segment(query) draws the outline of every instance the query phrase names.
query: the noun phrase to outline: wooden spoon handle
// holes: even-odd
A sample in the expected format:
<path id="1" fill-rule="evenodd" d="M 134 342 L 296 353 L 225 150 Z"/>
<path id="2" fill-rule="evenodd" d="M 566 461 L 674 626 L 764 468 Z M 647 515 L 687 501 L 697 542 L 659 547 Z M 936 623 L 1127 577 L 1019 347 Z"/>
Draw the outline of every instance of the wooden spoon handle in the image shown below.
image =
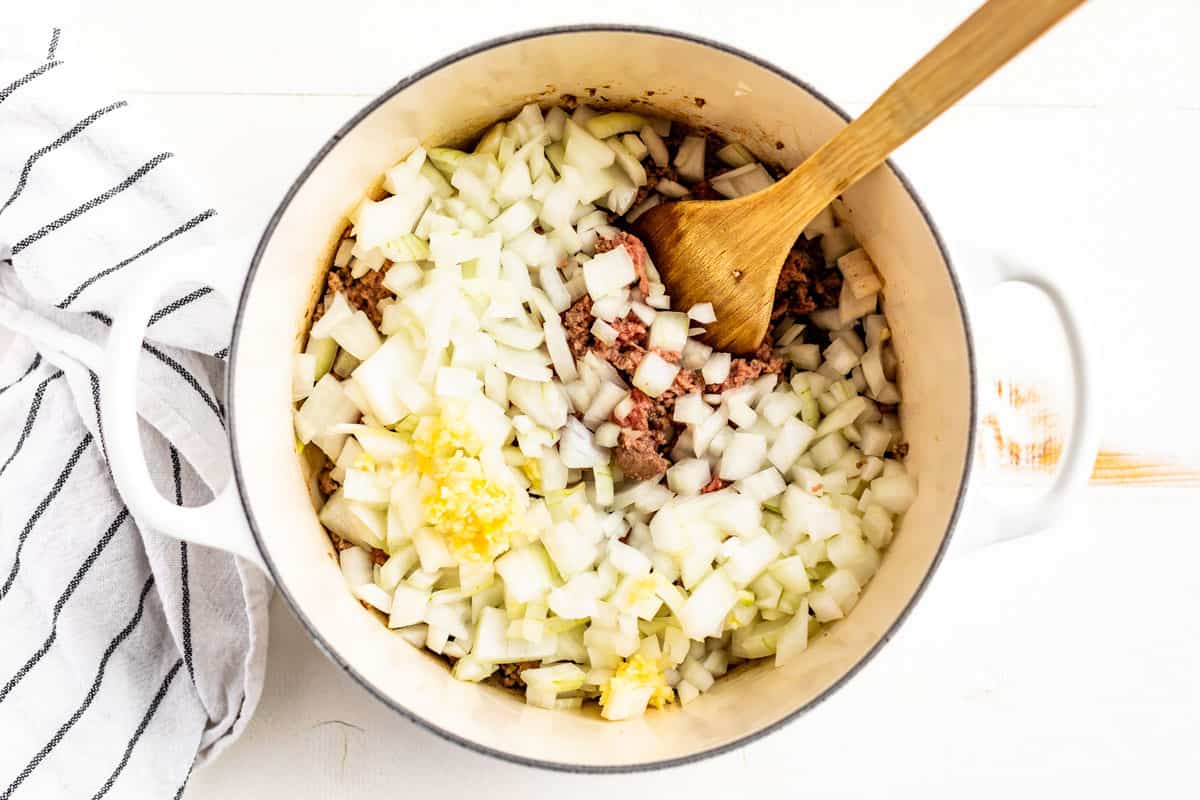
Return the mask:
<path id="1" fill-rule="evenodd" d="M 788 175 L 774 189 L 782 221 L 795 228 L 795 236 L 838 195 L 885 160 L 897 148 L 1085 0 L 989 0 L 895 82 L 867 110 Z"/>

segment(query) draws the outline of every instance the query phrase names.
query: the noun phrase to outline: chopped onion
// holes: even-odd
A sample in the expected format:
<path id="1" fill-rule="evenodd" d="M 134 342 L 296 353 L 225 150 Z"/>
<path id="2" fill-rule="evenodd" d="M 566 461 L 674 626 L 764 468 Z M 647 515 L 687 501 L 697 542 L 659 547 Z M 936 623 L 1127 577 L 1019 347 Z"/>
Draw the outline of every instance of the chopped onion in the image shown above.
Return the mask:
<path id="1" fill-rule="evenodd" d="M 690 194 L 690 190 L 686 187 L 672 180 L 664 178 L 659 180 L 654 187 L 656 191 L 667 197 L 674 199 L 682 198 Z"/>
<path id="2" fill-rule="evenodd" d="M 648 153 L 648 149 L 639 136 L 634 133 L 627 133 L 622 135 L 620 141 L 630 153 L 634 157 L 640 160 L 644 159 Z"/>
<path id="3" fill-rule="evenodd" d="M 564 327 L 558 319 L 554 318 L 546 321 L 543 326 L 548 351 L 556 373 L 561 381 L 568 382 L 576 380 L 578 376 L 576 365 L 567 340 Z"/>
<path id="4" fill-rule="evenodd" d="M 598 254 L 583 265 L 583 272 L 588 291 L 593 300 L 599 300 L 607 295 L 613 295 L 638 280 L 632 259 L 625 247 L 618 247 L 604 253 Z"/>
<path id="5" fill-rule="evenodd" d="M 688 339 L 688 316 L 680 312 L 663 311 L 657 313 L 650 328 L 648 346 L 653 349 L 677 353 L 681 353 Z"/>
<path id="6" fill-rule="evenodd" d="M 709 464 L 706 460 L 698 458 L 682 459 L 668 469 L 666 474 L 669 488 L 678 495 L 688 496 L 699 495 L 704 486 L 711 481 L 711 469 Z"/>
<path id="7" fill-rule="evenodd" d="M 684 138 L 675 156 L 674 164 L 679 175 L 686 180 L 697 182 L 704 179 L 704 168 L 706 139 L 701 136 L 689 135 Z"/>
<path id="8" fill-rule="evenodd" d="M 858 248 L 838 258 L 837 264 L 844 277 L 844 279 L 855 299 L 863 300 L 882 291 L 882 284 L 877 275 L 872 261 L 864 249 Z"/>
<path id="9" fill-rule="evenodd" d="M 616 341 L 619 335 L 618 331 L 611 325 L 602 319 L 596 317 L 590 330 L 593 335 L 598 340 L 604 343 L 609 344 Z"/>
<path id="10" fill-rule="evenodd" d="M 679 366 L 666 361 L 655 352 L 649 352 L 642 359 L 633 377 L 633 385 L 650 397 L 657 397 L 667 390 L 673 383 L 679 371 Z"/>
<path id="11" fill-rule="evenodd" d="M 656 131 L 650 126 L 644 126 L 640 131 L 640 136 L 657 167 L 666 167 L 669 163 L 669 153 L 666 144 Z"/>
<path id="12" fill-rule="evenodd" d="M 725 352 L 714 352 L 703 367 L 701 371 L 706 385 L 721 384 L 728 378 L 732 362 L 731 355 Z"/>
<path id="13" fill-rule="evenodd" d="M 712 303 L 700 303 L 692 306 L 687 313 L 687 317 L 702 324 L 709 324 L 713 323 L 717 320 Z"/>
<path id="14" fill-rule="evenodd" d="M 629 391 L 608 381 L 601 383 L 586 410 L 583 420 L 584 424 L 589 427 L 595 427 L 609 418 L 620 403 L 629 396 Z"/>
<path id="15" fill-rule="evenodd" d="M 717 475 L 724 480 L 736 481 L 749 476 L 760 469 L 764 462 L 768 448 L 766 440 L 762 435 L 740 432 L 734 433 L 729 444 L 722 453 Z"/>
<path id="16" fill-rule="evenodd" d="M 689 338 L 684 346 L 680 361 L 681 365 L 685 368 L 695 370 L 701 369 L 708 361 L 713 352 L 713 348 L 695 339 Z"/>
<path id="17" fill-rule="evenodd" d="M 718 150 L 716 154 L 717 158 L 723 162 L 733 167 L 739 167 L 750 163 L 754 160 L 752 154 L 740 143 L 734 142 L 726 145 Z"/>
<path id="18" fill-rule="evenodd" d="M 559 454 L 567 468 L 591 468 L 599 464 L 608 463 L 608 454 L 596 446 L 593 440 L 592 433 L 583 424 L 573 417 L 568 417 L 566 425 L 563 429 L 559 445 Z"/>
<path id="19" fill-rule="evenodd" d="M 609 112 L 592 117 L 586 121 L 584 126 L 589 133 L 598 139 L 605 139 L 623 133 L 640 130 L 648 123 L 644 117 L 628 112 Z"/>

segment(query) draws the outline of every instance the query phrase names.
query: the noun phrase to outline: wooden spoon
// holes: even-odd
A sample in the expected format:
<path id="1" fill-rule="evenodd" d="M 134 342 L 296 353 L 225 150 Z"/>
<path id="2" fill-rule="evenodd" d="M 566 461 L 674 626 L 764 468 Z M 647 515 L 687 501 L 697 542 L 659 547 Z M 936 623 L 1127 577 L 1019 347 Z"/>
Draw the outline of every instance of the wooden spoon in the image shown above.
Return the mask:
<path id="1" fill-rule="evenodd" d="M 882 94 L 873 105 L 784 178 L 767 189 L 734 200 L 677 202 L 657 205 L 638 218 L 635 229 L 649 246 L 676 308 L 685 309 L 696 303 L 712 302 L 718 320 L 708 327 L 707 342 L 720 349 L 743 354 L 757 349 L 768 330 L 776 285 L 785 260 L 805 226 L 847 188 L 881 164 L 893 151 L 1085 0 L 989 0 Z"/>

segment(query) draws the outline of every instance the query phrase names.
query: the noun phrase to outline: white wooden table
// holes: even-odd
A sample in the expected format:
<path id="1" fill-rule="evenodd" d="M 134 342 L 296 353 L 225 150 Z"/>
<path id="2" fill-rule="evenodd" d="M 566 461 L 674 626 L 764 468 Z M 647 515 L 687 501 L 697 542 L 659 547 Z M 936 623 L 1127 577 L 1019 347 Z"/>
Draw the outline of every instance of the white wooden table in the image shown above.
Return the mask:
<path id="1" fill-rule="evenodd" d="M 1200 580 L 1200 490 L 1112 485 L 1090 487 L 1075 515 L 1047 534 L 952 559 L 901 633 L 861 675 L 816 711 L 757 744 L 688 768 L 635 776 L 587 777 L 539 772 L 494 761 L 445 743 L 383 708 L 316 651 L 280 601 L 273 610 L 266 694 L 246 735 L 220 761 L 194 774 L 187 798 L 447 797 L 640 796 L 1003 797 L 1029 795 L 1196 797 L 1200 788 L 1192 763 L 1200 731 Z M 1096 389 L 1105 403 L 1104 446 L 1162 462 L 1175 477 L 1200 463 L 1200 435 L 1195 431 L 1197 254 L 1192 244 L 1200 170 L 1193 146 L 1200 138 L 1200 5 L 1193 0 L 1095 0 L 897 155 L 949 240 L 1018 253 L 1065 284 L 1086 316 L 1102 366 Z M 746 48 L 805 78 L 852 112 L 860 111 L 888 82 L 971 9 L 975 0 L 820 2 L 608 2 L 308 3 L 285 0 L 214 0 L 200 5 L 121 0 L 84 7 L 80 38 L 110 63 L 116 85 L 161 120 L 169 140 L 211 183 L 213 199 L 235 232 L 256 234 L 301 166 L 335 128 L 385 86 L 461 46 L 518 29 L 598 19 L 678 28 Z M 1040 342 L 1058 341 L 1052 319 L 1035 298 L 1000 296 L 980 331 L 1002 357 L 999 368 L 1035 382 L 1055 373 L 1056 364 L 1033 354 Z"/>

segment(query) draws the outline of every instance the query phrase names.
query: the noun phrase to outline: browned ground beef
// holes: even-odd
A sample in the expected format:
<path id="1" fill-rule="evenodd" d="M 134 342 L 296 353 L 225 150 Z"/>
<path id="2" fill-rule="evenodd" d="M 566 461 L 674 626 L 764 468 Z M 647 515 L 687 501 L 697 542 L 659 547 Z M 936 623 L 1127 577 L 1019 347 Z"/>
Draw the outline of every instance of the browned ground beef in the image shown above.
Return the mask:
<path id="1" fill-rule="evenodd" d="M 785 262 L 777 285 L 772 320 L 776 320 L 786 315 L 798 317 L 819 309 L 837 307 L 842 282 L 841 272 L 835 267 L 826 268 L 819 238 L 810 241 L 801 235 Z"/>
<path id="2" fill-rule="evenodd" d="M 705 390 L 711 393 L 719 393 L 736 388 L 765 374 L 777 374 L 781 373 L 785 365 L 784 359 L 773 354 L 770 344 L 765 341 L 751 357 L 736 357 L 731 360 L 730 371 L 725 381 L 720 384 L 709 385 Z"/>
<path id="3" fill-rule="evenodd" d="M 730 485 L 730 482 L 718 477 L 713 477 L 712 480 L 701 489 L 701 494 L 703 494 L 718 491 Z"/>
<path id="4" fill-rule="evenodd" d="M 331 269 L 327 277 L 326 290 L 314 313 L 314 322 L 324 314 L 325 309 L 339 291 L 344 293 L 347 301 L 353 308 L 364 311 L 377 328 L 382 320 L 382 312 L 378 305 L 381 300 L 394 297 L 391 291 L 382 285 L 382 280 L 390 264 L 386 262 L 377 270 L 369 271 L 357 279 L 351 278 L 351 271 L 349 266 Z"/>
<path id="5" fill-rule="evenodd" d="M 323 495 L 327 497 L 333 494 L 338 489 L 338 484 L 332 477 L 331 473 L 334 467 L 332 463 L 327 460 L 324 466 L 318 474 L 318 484 Z"/>
<path id="6" fill-rule="evenodd" d="M 532 661 L 499 665 L 497 673 L 493 674 L 493 679 L 501 686 L 511 689 L 522 689 L 525 685 L 520 676 L 520 672 L 525 670 L 540 667 L 540 662 Z"/>

